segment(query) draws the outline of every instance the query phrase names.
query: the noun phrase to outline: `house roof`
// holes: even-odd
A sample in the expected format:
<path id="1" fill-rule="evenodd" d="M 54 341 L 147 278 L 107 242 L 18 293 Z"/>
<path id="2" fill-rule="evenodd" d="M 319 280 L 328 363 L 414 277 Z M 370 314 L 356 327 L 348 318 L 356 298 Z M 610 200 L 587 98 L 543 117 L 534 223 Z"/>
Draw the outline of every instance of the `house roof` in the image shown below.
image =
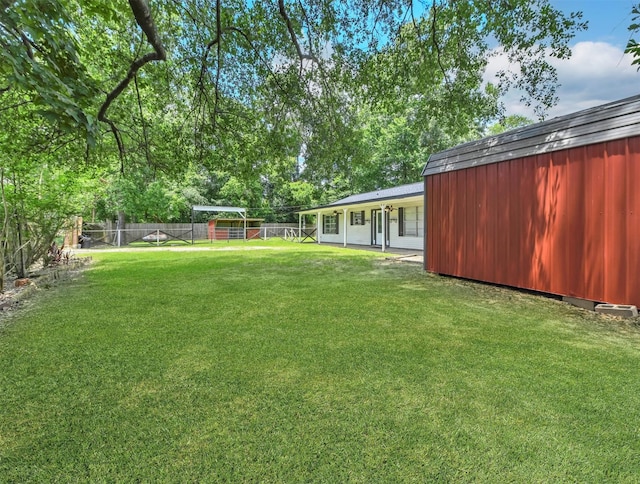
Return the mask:
<path id="1" fill-rule="evenodd" d="M 503 133 L 499 135 L 485 138 L 463 144 L 430 156 L 422 172 L 422 176 L 426 176 L 540 154 L 640 135 L 640 95 L 603 105 Z"/>
<path id="2" fill-rule="evenodd" d="M 358 194 L 354 194 L 326 205 L 320 206 L 301 211 L 299 213 L 312 213 L 319 209 L 327 208 L 331 208 L 339 206 L 351 205 L 375 202 L 380 202 L 388 200 L 407 198 L 415 196 L 420 196 L 424 194 L 424 182 L 419 182 L 410 184 Z"/>
<path id="3" fill-rule="evenodd" d="M 424 183 L 422 182 L 415 183 L 388 188 L 365 193 L 352 195 L 329 204 L 329 206 L 343 205 L 367 202 L 376 201 L 382 201 L 397 198 L 403 198 L 423 194 L 424 190 Z"/>

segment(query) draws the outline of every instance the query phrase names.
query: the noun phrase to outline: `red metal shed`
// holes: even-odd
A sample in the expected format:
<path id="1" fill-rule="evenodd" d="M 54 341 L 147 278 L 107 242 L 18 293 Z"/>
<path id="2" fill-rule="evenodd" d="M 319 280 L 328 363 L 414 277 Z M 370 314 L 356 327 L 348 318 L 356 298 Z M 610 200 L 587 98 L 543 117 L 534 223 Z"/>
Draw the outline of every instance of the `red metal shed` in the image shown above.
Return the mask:
<path id="1" fill-rule="evenodd" d="M 425 179 L 425 269 L 433 272 L 600 302 L 640 305 L 640 95 L 459 146 L 431 156 L 423 171 Z"/>
<path id="2" fill-rule="evenodd" d="M 254 218 L 216 218 L 208 221 L 208 236 L 209 240 L 251 239 L 260 237 L 260 227 L 264 219 Z"/>

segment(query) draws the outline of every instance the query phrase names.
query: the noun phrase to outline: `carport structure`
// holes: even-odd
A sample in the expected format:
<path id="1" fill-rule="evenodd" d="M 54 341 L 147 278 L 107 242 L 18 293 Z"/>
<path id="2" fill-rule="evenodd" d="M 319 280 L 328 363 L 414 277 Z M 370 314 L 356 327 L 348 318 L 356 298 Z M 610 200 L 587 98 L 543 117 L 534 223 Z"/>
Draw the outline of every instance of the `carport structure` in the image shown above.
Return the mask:
<path id="1" fill-rule="evenodd" d="M 244 237 L 242 238 L 246 239 L 246 224 L 247 220 L 246 213 L 247 212 L 245 208 L 225 206 L 215 206 L 194 205 L 192 208 L 191 218 L 192 230 L 192 245 L 195 243 L 194 238 L 194 234 L 195 212 L 222 213 L 238 213 L 242 218 L 244 222 L 244 231 L 243 229 Z"/>

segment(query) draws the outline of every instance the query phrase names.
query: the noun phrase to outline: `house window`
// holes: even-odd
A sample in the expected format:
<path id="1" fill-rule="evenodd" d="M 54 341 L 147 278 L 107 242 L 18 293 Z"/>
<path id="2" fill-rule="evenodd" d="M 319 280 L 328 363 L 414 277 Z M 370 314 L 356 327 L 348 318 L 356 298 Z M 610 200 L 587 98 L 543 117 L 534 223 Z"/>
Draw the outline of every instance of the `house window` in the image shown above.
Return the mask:
<path id="1" fill-rule="evenodd" d="M 404 236 L 423 237 L 423 221 L 419 207 L 399 208 L 399 235 Z"/>
<path id="2" fill-rule="evenodd" d="M 365 224 L 365 220 L 364 211 L 359 211 L 355 212 L 350 212 L 350 224 L 353 225 L 363 225 Z"/>
<path id="3" fill-rule="evenodd" d="M 323 234 L 338 234 L 338 214 L 334 215 L 323 215 Z"/>

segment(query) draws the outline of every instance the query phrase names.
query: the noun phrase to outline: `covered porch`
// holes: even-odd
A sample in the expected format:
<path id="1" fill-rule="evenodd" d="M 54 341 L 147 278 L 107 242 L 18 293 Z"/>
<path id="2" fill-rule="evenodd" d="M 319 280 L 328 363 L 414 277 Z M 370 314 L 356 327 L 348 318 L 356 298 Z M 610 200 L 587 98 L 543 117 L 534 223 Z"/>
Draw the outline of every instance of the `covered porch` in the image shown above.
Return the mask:
<path id="1" fill-rule="evenodd" d="M 424 183 L 415 183 L 407 185 L 350 196 L 327 205 L 308 209 L 298 212 L 300 234 L 306 224 L 306 217 L 315 217 L 317 229 L 317 243 L 340 244 L 345 247 L 349 246 L 368 247 L 386 252 L 392 249 L 405 249 L 411 251 L 424 251 Z"/>

